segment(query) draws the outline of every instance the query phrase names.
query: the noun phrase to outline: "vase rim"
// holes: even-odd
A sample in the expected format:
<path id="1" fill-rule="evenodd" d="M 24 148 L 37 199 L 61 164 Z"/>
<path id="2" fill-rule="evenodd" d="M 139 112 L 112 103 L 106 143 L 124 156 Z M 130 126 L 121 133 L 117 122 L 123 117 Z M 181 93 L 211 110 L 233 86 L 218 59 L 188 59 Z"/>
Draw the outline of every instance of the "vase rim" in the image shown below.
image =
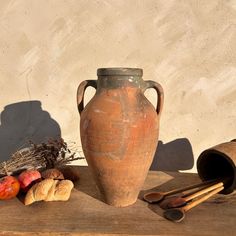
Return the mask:
<path id="1" fill-rule="evenodd" d="M 97 75 L 100 76 L 142 76 L 143 74 L 143 70 L 139 68 L 132 68 L 116 67 L 112 67 L 110 68 L 98 68 L 97 71 Z"/>

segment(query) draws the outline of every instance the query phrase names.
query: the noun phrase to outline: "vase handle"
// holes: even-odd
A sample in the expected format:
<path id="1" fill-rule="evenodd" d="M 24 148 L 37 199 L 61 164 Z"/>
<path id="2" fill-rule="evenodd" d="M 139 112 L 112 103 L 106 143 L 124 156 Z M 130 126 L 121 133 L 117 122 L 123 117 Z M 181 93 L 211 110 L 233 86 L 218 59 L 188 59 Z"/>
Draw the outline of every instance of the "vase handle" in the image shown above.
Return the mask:
<path id="1" fill-rule="evenodd" d="M 148 81 L 145 81 L 145 88 L 144 92 L 147 89 L 151 88 L 155 89 L 155 90 L 157 93 L 157 104 L 156 111 L 158 115 L 161 115 L 162 110 L 164 101 L 164 92 L 162 86 L 158 83 L 154 81 L 150 81 L 152 80 Z"/>
<path id="2" fill-rule="evenodd" d="M 97 89 L 97 81 L 95 80 L 86 80 L 82 82 L 81 82 L 77 90 L 77 105 L 80 116 L 81 114 L 84 109 L 84 95 L 86 88 L 90 86 L 96 89 Z"/>

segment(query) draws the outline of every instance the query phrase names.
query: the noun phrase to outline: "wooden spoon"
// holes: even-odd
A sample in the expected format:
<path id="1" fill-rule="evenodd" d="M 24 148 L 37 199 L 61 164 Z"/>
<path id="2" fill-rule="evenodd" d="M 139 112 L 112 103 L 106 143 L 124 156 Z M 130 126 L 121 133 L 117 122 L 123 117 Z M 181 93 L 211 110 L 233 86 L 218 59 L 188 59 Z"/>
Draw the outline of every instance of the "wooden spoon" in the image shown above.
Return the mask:
<path id="1" fill-rule="evenodd" d="M 204 196 L 203 197 L 196 200 L 185 206 L 180 208 L 176 208 L 168 209 L 164 212 L 164 217 L 169 220 L 176 222 L 181 222 L 185 217 L 185 213 L 189 210 L 203 202 L 224 189 L 223 185 L 222 187 L 217 188 Z"/>
<path id="2" fill-rule="evenodd" d="M 179 196 L 169 199 L 170 200 L 166 202 L 166 206 L 165 207 L 162 203 L 162 208 L 166 209 L 171 208 L 175 208 L 180 207 L 185 205 L 190 201 L 193 199 L 198 197 L 215 189 L 223 186 L 225 184 L 222 182 L 220 182 L 215 184 L 197 191 L 196 191 L 190 195 L 186 196 Z"/>
<path id="3" fill-rule="evenodd" d="M 208 181 L 207 181 L 192 185 L 181 188 L 180 188 L 166 192 L 151 192 L 144 195 L 143 198 L 146 201 L 150 203 L 157 203 L 164 199 L 167 196 L 173 195 L 178 193 L 192 189 L 193 189 L 204 186 L 208 185 L 208 184 L 216 182 L 216 180 L 210 180 Z"/>

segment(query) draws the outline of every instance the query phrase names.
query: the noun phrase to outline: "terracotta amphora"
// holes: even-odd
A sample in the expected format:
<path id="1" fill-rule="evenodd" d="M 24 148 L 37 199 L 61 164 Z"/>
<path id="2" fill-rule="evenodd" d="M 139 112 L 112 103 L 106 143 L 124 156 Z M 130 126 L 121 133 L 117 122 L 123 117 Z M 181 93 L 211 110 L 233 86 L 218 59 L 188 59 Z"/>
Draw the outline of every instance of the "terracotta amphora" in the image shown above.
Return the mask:
<path id="1" fill-rule="evenodd" d="M 159 130 L 159 121 L 163 104 L 163 90 L 159 83 L 152 81 L 144 81 L 142 78 L 143 70 L 136 68 L 101 68 L 97 70 L 98 80 L 88 80 L 84 81 L 79 85 L 77 93 L 77 99 L 78 109 L 81 116 L 80 123 L 80 132 L 82 147 L 89 168 L 100 191 L 106 203 L 118 207 L 123 207 L 133 204 L 136 200 L 146 177 L 154 156 L 157 147 Z M 157 92 L 158 100 L 156 110 L 144 95 L 145 90 L 152 88 Z M 95 87 L 96 91 L 94 96 L 84 108 L 84 95 L 85 89 L 89 86 Z"/>

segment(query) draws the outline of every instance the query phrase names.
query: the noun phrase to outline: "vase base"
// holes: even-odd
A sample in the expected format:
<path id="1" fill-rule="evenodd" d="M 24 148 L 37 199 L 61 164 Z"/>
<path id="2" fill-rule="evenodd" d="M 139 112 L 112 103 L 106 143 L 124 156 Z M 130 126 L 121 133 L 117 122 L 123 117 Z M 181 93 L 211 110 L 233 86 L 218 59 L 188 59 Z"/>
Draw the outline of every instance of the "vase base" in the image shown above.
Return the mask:
<path id="1" fill-rule="evenodd" d="M 108 205 L 113 206 L 118 208 L 127 207 L 132 205 L 136 203 L 137 199 L 137 194 L 133 194 L 133 196 L 127 197 L 113 196 L 115 195 L 111 196 L 102 194 L 99 196 L 101 196 L 101 200 Z"/>
<path id="2" fill-rule="evenodd" d="M 137 199 L 130 201 L 121 201 L 123 202 L 119 201 L 104 201 L 105 203 L 111 206 L 119 208 L 126 207 L 130 206 L 136 203 Z"/>

